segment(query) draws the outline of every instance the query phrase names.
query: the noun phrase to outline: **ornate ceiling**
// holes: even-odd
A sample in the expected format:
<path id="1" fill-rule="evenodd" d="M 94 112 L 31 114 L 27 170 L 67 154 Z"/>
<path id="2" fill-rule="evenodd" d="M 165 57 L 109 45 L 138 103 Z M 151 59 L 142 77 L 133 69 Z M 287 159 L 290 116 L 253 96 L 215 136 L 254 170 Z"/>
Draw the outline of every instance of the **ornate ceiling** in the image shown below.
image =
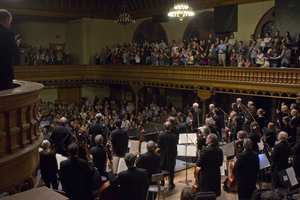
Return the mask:
<path id="1" fill-rule="evenodd" d="M 9 10 L 14 16 L 14 21 L 29 20 L 55 20 L 64 21 L 82 18 L 116 19 L 121 9 L 122 0 L 0 0 L 0 7 Z M 128 9 L 130 13 L 135 19 L 149 17 L 156 15 L 167 13 L 177 0 L 127 0 Z M 212 8 L 218 6 L 238 3 L 240 4 L 268 1 L 275 1 L 273 0 L 188 0 L 190 6 L 197 10 Z"/>

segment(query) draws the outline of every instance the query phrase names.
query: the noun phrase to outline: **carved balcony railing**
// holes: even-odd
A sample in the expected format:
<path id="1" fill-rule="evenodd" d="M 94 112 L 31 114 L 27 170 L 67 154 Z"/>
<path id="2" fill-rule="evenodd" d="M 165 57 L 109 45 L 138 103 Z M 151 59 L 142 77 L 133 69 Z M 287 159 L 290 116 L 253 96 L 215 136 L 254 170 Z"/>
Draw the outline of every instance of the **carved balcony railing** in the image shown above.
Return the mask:
<path id="1" fill-rule="evenodd" d="M 14 85 L 19 87 L 12 88 L 14 89 L 0 91 L 0 194 L 7 192 L 13 194 L 35 187 L 39 181 L 36 171 L 39 163 L 39 158 L 38 149 L 42 141 L 43 136 L 38 129 L 37 104 L 39 98 L 39 94 L 43 87 L 43 85 L 39 83 L 35 83 L 24 81 L 14 81 Z"/>
<path id="2" fill-rule="evenodd" d="M 132 66 L 114 66 L 110 65 L 102 66 L 77 65 L 72 66 L 63 65 L 65 66 L 15 66 L 16 78 L 26 80 L 40 82 L 44 84 L 59 84 L 82 83 L 102 83 L 125 84 L 138 84 L 144 86 L 171 88 L 190 90 L 209 90 L 216 93 L 230 93 L 261 96 L 272 96 L 284 98 L 297 98 L 298 93 L 300 93 L 300 69 L 288 68 L 250 68 L 216 67 L 177 66 L 142 66 L 138 65 Z"/>

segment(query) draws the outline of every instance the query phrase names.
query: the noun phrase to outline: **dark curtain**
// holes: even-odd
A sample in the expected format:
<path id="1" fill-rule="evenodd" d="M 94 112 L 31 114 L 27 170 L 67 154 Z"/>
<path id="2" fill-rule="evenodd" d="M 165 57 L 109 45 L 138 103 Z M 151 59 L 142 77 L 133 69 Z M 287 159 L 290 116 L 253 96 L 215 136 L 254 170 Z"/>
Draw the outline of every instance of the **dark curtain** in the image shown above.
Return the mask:
<path id="1" fill-rule="evenodd" d="M 275 0 L 275 30 L 279 30 L 281 36 L 284 36 L 285 32 L 288 31 L 290 32 L 292 38 L 292 42 L 295 42 L 297 35 L 300 34 L 300 28 L 299 24 L 300 20 L 300 0 Z"/>
<path id="2" fill-rule="evenodd" d="M 238 30 L 238 4 L 232 4 L 230 5 L 214 7 L 214 29 L 215 33 L 234 32 Z"/>

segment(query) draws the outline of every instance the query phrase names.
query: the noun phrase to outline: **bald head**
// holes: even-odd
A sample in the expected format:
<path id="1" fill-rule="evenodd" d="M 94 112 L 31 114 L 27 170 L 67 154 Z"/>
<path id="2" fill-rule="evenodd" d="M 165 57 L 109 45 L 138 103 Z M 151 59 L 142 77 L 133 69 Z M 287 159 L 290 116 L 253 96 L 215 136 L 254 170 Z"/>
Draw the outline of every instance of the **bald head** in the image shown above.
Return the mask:
<path id="1" fill-rule="evenodd" d="M 67 121 L 68 120 L 64 117 L 63 116 L 60 120 L 60 124 L 63 125 L 65 125 Z"/>
<path id="2" fill-rule="evenodd" d="M 171 122 L 167 121 L 165 124 L 165 129 L 168 131 L 170 131 L 172 126 Z"/>
<path id="3" fill-rule="evenodd" d="M 238 103 L 236 104 L 241 104 L 242 103 L 242 99 L 241 98 L 237 98 L 236 102 Z"/>

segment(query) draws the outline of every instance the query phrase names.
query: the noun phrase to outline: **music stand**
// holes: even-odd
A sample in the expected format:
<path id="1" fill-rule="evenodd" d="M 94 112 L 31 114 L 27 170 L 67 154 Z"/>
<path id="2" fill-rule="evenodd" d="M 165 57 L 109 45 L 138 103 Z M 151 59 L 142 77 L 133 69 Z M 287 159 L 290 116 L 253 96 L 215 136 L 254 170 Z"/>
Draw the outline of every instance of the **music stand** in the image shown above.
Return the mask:
<path id="1" fill-rule="evenodd" d="M 185 162 L 186 168 L 186 179 L 184 180 L 178 181 L 181 183 L 186 183 L 188 187 L 189 185 L 189 183 L 193 181 L 192 180 L 188 180 L 187 177 L 187 170 L 188 166 L 187 159 L 189 157 L 196 157 L 197 149 L 195 145 L 194 146 L 194 141 L 196 141 L 197 137 L 198 136 L 194 133 L 182 133 L 184 134 L 179 134 L 179 145 L 177 145 L 178 152 L 178 156 L 186 157 L 185 158 L 186 164 Z"/>
<path id="2" fill-rule="evenodd" d="M 261 174 L 264 174 L 265 175 L 265 179 L 268 187 L 271 187 L 269 188 L 272 189 L 271 186 L 269 186 L 268 182 L 266 168 L 270 167 L 271 166 L 269 161 L 265 154 L 260 154 L 258 155 L 259 159 L 259 162 Z M 260 185 L 260 189 L 262 187 L 263 177 L 263 175 L 261 175 Z"/>

